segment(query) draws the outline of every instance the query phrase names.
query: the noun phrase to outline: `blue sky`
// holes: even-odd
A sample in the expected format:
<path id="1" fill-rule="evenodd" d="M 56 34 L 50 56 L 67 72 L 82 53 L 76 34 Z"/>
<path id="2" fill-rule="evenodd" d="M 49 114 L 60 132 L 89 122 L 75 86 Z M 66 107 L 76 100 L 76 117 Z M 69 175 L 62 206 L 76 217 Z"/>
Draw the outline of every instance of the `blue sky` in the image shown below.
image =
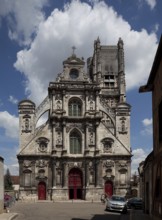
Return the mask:
<path id="1" fill-rule="evenodd" d="M 91 0 L 80 1 L 52 0 L 0 0 L 0 85 L 0 154 L 4 159 L 5 167 L 10 169 L 11 174 L 18 174 L 18 166 L 16 156 L 19 150 L 18 135 L 18 110 L 17 105 L 22 99 L 29 98 L 39 105 L 46 95 L 49 81 L 54 81 L 58 73 L 62 71 L 62 63 L 71 53 L 73 44 L 77 48 L 76 52 L 77 56 L 82 57 L 86 60 L 93 52 L 93 42 L 99 36 L 102 45 L 108 44 L 109 45 L 117 44 L 119 37 L 123 38 L 125 53 L 125 65 L 127 92 L 127 102 L 132 106 L 131 117 L 131 146 L 133 155 L 132 160 L 132 172 L 134 172 L 139 164 L 148 154 L 152 149 L 152 128 L 151 93 L 138 94 L 138 90 L 140 86 L 146 84 L 150 72 L 161 34 L 162 22 L 161 7 L 162 9 L 162 1 L 154 0 L 107 0 L 103 1 Z"/>

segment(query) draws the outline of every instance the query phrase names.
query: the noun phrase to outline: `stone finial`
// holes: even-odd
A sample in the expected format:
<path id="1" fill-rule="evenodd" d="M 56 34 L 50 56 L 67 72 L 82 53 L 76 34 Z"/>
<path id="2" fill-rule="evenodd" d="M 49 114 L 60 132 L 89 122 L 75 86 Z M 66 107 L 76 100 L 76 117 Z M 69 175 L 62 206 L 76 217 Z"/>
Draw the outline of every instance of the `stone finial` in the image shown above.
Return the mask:
<path id="1" fill-rule="evenodd" d="M 123 49 L 123 44 L 124 46 L 123 40 L 120 38 L 119 37 L 118 43 L 118 47 L 119 49 Z"/>

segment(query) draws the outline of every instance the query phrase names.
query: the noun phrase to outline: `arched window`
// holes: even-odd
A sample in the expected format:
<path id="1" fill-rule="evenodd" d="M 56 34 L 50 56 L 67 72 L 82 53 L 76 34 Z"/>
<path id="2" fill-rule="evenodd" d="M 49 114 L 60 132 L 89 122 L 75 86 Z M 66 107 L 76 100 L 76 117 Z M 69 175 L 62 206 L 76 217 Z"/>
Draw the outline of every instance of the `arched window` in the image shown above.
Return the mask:
<path id="1" fill-rule="evenodd" d="M 70 153 L 73 154 L 81 154 L 81 137 L 79 133 L 80 132 L 74 131 L 72 133 L 71 131 L 70 138 Z"/>
<path id="2" fill-rule="evenodd" d="M 81 108 L 82 106 L 80 100 L 76 99 L 72 99 L 69 103 L 69 116 L 81 116 Z"/>

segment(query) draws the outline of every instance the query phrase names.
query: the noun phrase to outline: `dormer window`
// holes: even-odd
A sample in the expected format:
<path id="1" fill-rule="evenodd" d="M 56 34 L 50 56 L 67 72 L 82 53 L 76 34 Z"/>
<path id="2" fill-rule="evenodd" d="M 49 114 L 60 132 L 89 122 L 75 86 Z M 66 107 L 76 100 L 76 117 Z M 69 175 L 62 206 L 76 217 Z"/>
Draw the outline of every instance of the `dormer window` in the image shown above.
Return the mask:
<path id="1" fill-rule="evenodd" d="M 70 78 L 73 79 L 74 79 L 78 78 L 79 74 L 79 71 L 76 69 L 71 69 L 70 72 Z"/>

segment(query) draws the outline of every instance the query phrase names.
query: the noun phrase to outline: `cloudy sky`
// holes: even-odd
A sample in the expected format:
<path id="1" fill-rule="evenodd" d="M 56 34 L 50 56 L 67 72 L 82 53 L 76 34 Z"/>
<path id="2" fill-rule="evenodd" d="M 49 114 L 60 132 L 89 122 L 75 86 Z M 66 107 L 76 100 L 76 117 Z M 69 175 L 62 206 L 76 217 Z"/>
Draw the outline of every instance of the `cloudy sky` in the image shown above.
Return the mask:
<path id="1" fill-rule="evenodd" d="M 132 172 L 134 172 L 139 164 L 152 150 L 152 126 L 151 93 L 138 94 L 138 90 L 140 86 L 146 84 L 150 72 L 161 34 L 162 17 L 161 13 L 162 1 L 154 0 L 107 0 L 103 1 L 97 0 L 86 0 L 82 1 L 76 0 L 71 1 L 61 0 L 0 0 L 0 86 L 0 156 L 4 157 L 5 166 L 10 169 L 11 174 L 18 174 L 18 166 L 16 156 L 19 150 L 18 135 L 18 112 L 17 105 L 20 100 L 28 98 L 35 102 L 38 106 L 47 94 L 47 90 L 49 81 L 54 81 L 58 73 L 62 71 L 62 61 L 71 55 L 72 51 L 71 47 L 75 44 L 77 56 L 82 57 L 86 60 L 93 52 L 93 42 L 99 36 L 102 45 L 116 45 L 120 36 L 124 40 L 127 96 L 127 102 L 132 106 L 131 117 L 131 145 L 133 157 L 132 158 Z"/>

